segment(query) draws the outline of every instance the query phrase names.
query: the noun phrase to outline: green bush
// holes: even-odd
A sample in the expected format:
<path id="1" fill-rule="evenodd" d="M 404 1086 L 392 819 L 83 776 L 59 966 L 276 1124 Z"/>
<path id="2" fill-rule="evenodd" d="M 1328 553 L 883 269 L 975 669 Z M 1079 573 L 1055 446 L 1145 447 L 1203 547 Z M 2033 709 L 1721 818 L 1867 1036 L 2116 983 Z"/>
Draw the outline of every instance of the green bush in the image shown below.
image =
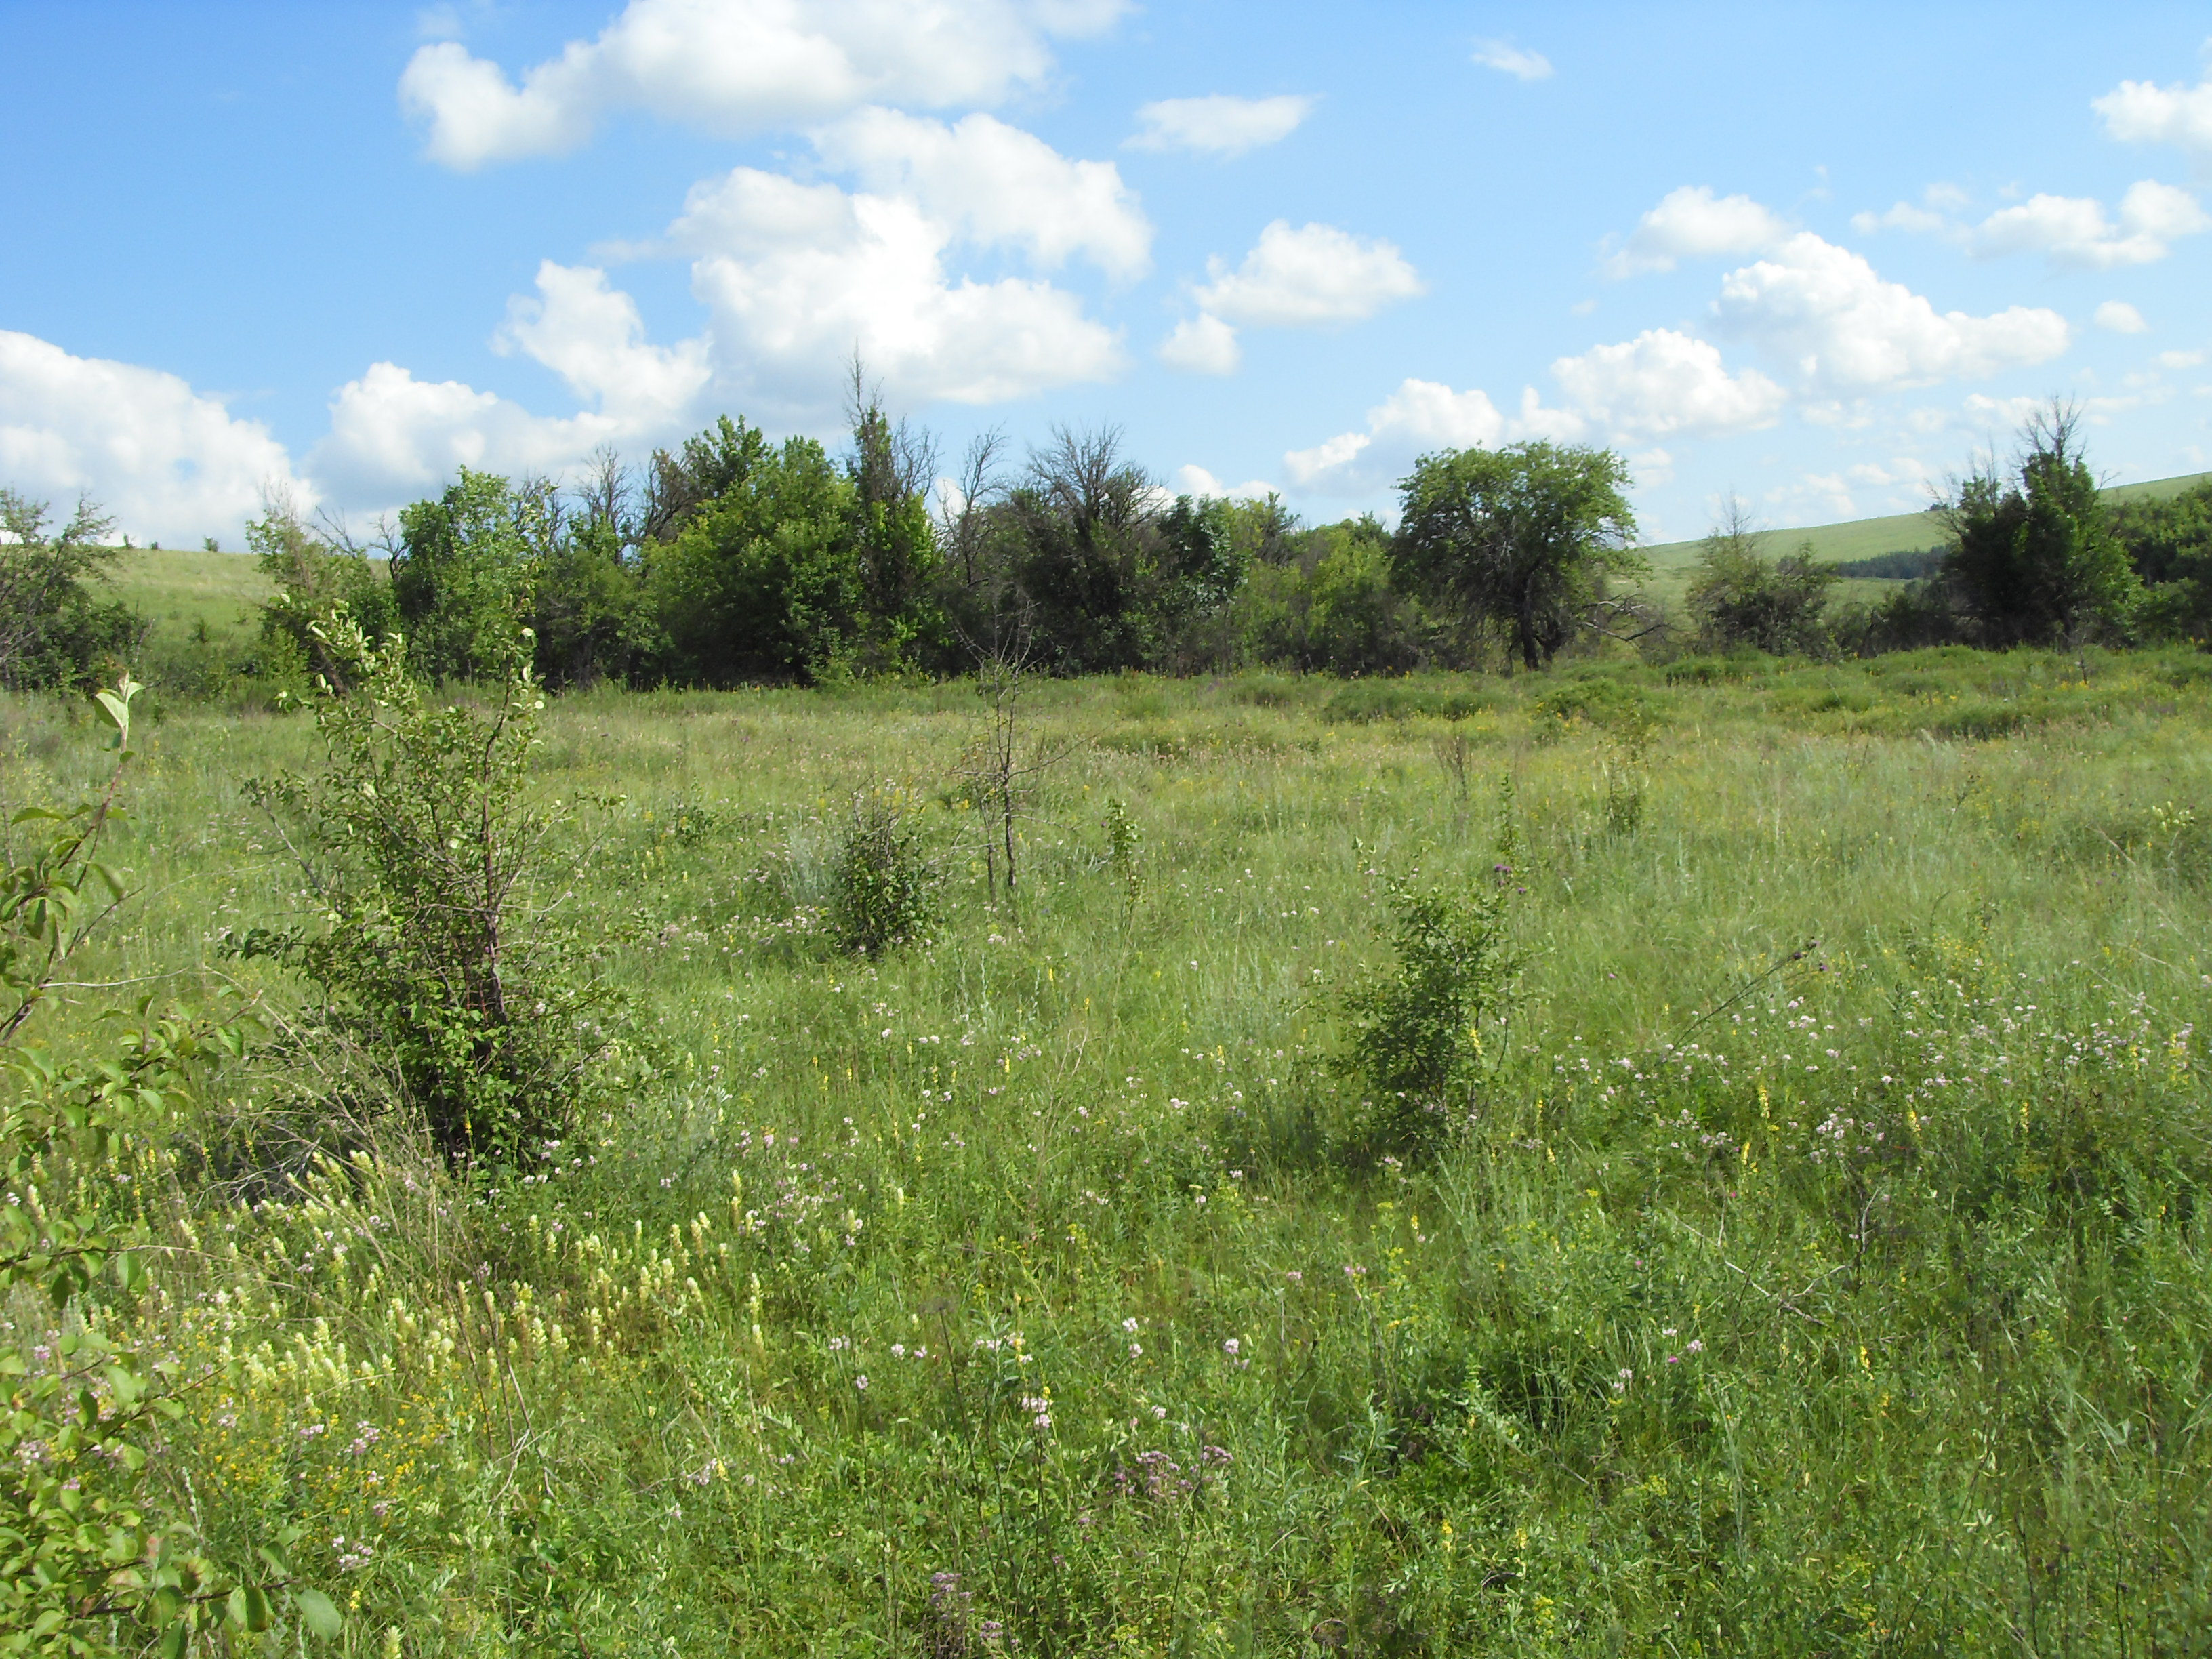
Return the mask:
<path id="1" fill-rule="evenodd" d="M 1469 1086 L 1486 1058 L 1483 1029 L 1488 1024 L 1498 1045 L 1516 1001 L 1521 963 L 1508 935 L 1509 902 L 1515 871 L 1501 860 L 1488 880 L 1425 892 L 1394 878 L 1389 887 L 1389 939 L 1396 960 L 1351 991 L 1345 1001 L 1352 1031 L 1348 1067 L 1373 1093 L 1364 1103 L 1366 1130 L 1376 1143 L 1410 1152 L 1431 1152 L 1458 1127 L 1473 1107 Z"/>
<path id="2" fill-rule="evenodd" d="M 315 712 L 326 762 L 319 776 L 258 782 L 252 790 L 300 855 L 314 902 L 314 932 L 286 936 L 276 948 L 324 994 L 324 1036 L 358 1045 L 390 1064 L 405 1105 L 421 1115 L 440 1151 L 456 1165 L 507 1164 L 565 1133 L 611 1050 L 601 1019 L 612 1009 L 595 947 L 563 910 L 582 855 L 571 841 L 578 804 L 533 797 L 527 786 L 543 703 L 528 658 L 528 634 L 509 647 L 506 675 L 490 707 L 434 706 L 408 673 L 403 638 L 374 647 L 342 612 L 316 638 L 346 674 L 350 693 L 324 681 Z"/>
<path id="3" fill-rule="evenodd" d="M 837 853 L 830 911 L 833 934 L 841 950 L 872 958 L 896 948 L 922 943 L 936 916 L 939 877 L 926 851 L 916 817 L 920 805 L 909 792 L 895 785 L 855 793 L 850 820 Z"/>

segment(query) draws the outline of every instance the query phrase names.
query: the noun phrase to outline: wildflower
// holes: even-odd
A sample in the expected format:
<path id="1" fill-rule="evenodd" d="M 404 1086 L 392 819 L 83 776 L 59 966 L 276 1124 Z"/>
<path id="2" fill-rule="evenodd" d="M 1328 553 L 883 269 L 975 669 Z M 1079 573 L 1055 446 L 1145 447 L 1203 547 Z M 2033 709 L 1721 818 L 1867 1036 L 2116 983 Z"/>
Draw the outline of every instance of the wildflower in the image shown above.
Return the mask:
<path id="1" fill-rule="evenodd" d="M 902 1359 L 906 1357 L 907 1351 L 902 1344 L 895 1343 L 890 1346 L 890 1352 L 894 1358 Z"/>
<path id="2" fill-rule="evenodd" d="M 1693 1338 L 1686 1346 L 1685 1352 L 1692 1354 L 1702 1352 L 1705 1346 L 1700 1339 Z"/>
<path id="3" fill-rule="evenodd" d="M 1122 1323 L 1122 1328 L 1127 1332 L 1133 1334 L 1139 1328 L 1139 1321 L 1133 1316 L 1125 1318 Z"/>
<path id="4" fill-rule="evenodd" d="M 857 1390 L 865 1393 L 869 1386 L 869 1378 L 863 1374 L 857 1376 L 854 1381 L 854 1385 Z"/>
<path id="5" fill-rule="evenodd" d="M 1128 1344 L 1128 1350 L 1130 1357 L 1133 1358 L 1141 1358 L 1143 1351 L 1140 1342 L 1133 1341 Z"/>
<path id="6" fill-rule="evenodd" d="M 1232 1358 L 1237 1357 L 1241 1350 L 1239 1339 L 1232 1337 L 1224 1340 L 1223 1346 L 1224 1352 Z"/>

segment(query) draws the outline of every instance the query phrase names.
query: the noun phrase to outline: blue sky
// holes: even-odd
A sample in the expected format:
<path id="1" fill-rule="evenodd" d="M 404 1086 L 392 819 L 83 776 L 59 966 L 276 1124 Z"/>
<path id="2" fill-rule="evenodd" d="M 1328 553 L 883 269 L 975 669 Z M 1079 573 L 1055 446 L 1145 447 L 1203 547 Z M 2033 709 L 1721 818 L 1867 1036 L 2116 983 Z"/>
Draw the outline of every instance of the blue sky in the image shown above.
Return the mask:
<path id="1" fill-rule="evenodd" d="M 1024 446 L 1060 424 L 1118 424 L 1132 454 L 1177 489 L 1278 489 L 1309 519 L 1390 507 L 1393 481 L 1425 450 L 1535 436 L 1619 447 L 1653 539 L 1699 534 L 1726 490 L 1778 526 L 1909 509 L 2044 398 L 2081 400 L 2094 464 L 2118 481 L 2212 469 L 2212 15 L 2202 6 L 1176 6 L 1085 0 L 681 0 L 410 7 L 203 3 L 0 5 L 11 106 L 0 206 L 15 232 L 0 261 L 0 482 L 60 501 L 88 489 L 140 540 L 228 543 L 272 484 L 362 523 L 469 465 L 562 475 L 605 442 L 636 459 L 728 412 L 781 432 L 836 435 L 842 369 L 856 347 L 894 404 L 942 434 L 947 455 L 990 427 Z"/>

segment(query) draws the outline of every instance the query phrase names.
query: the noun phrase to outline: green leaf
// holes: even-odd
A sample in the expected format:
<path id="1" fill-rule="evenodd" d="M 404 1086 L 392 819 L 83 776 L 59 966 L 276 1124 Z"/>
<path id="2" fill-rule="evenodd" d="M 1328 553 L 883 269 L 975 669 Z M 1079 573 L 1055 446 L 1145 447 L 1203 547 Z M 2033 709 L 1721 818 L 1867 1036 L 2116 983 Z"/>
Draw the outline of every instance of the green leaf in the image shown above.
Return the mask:
<path id="1" fill-rule="evenodd" d="M 307 1589 L 295 1593 L 295 1602 L 299 1614 L 313 1633 L 321 1639 L 333 1639 L 341 1634 L 343 1627 L 343 1617 L 327 1595 L 317 1589 Z"/>
<path id="2" fill-rule="evenodd" d="M 187 1652 L 191 1634 L 189 1628 L 182 1623 L 172 1623 L 162 1635 L 158 1650 L 163 1659 L 184 1659 Z"/>

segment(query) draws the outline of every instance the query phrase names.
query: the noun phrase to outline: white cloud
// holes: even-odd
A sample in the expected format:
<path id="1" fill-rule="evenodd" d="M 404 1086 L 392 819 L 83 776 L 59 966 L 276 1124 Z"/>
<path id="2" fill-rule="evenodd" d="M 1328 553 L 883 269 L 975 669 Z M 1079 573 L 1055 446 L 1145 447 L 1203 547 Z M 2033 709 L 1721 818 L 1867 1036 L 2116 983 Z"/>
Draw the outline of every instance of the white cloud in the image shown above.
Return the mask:
<path id="1" fill-rule="evenodd" d="M 1788 400 L 1783 387 L 1753 369 L 1730 375 L 1717 349 L 1711 343 L 1669 329 L 1646 331 L 1630 342 L 1599 346 L 1578 356 L 1562 357 L 1551 368 L 1574 410 L 1617 436 L 1648 438 L 1747 431 L 1774 423 Z"/>
<path id="2" fill-rule="evenodd" d="M 79 357 L 32 335 L 0 330 L 0 482 L 67 509 L 79 492 L 88 492 L 117 516 L 119 529 L 137 539 L 189 545 L 212 533 L 234 544 L 245 520 L 257 513 L 264 484 L 288 487 L 304 507 L 314 504 L 316 493 L 295 476 L 289 454 L 259 422 L 233 417 L 220 400 L 195 392 L 185 380 L 163 371 L 114 361 Z"/>
<path id="3" fill-rule="evenodd" d="M 1208 96 L 1158 100 L 1141 106 L 1136 112 L 1140 130 L 1125 143 L 1127 148 L 1156 151 L 1182 149 L 1229 158 L 1281 140 L 1302 124 L 1317 101 L 1310 96 L 1286 94 L 1259 99 L 1216 94 Z"/>
<path id="4" fill-rule="evenodd" d="M 1807 232 L 1788 240 L 1772 256 L 1726 275 L 1715 310 L 1723 325 L 1772 354 L 1811 392 L 1860 392 L 1988 374 L 2044 362 L 2063 353 L 2071 332 L 2063 318 L 2047 309 L 2015 307 L 1984 318 L 1954 311 L 1939 313 L 1927 299 L 1897 283 L 1882 281 L 1864 258 Z"/>
<path id="5" fill-rule="evenodd" d="M 507 319 L 492 339 L 495 351 L 520 351 L 556 372 L 579 398 L 599 401 L 602 413 L 634 434 L 656 434 L 684 417 L 713 375 L 704 338 L 662 348 L 645 343 L 642 318 L 629 295 L 609 288 L 604 271 L 590 267 L 565 267 L 546 259 L 537 272 L 538 299 L 518 296 L 509 301 Z"/>
<path id="6" fill-rule="evenodd" d="M 1682 186 L 1670 192 L 1644 215 L 1620 252 L 1606 261 L 1607 272 L 1616 278 L 1672 270 L 1679 259 L 1759 252 L 1778 245 L 1789 234 L 1789 225 L 1765 206 L 1742 194 L 1717 198 L 1710 186 Z"/>
<path id="7" fill-rule="evenodd" d="M 2112 331 L 2128 334 L 2146 332 L 2149 325 L 2138 309 L 2131 304 L 2119 301 L 2106 301 L 2096 308 L 2093 319 L 2097 325 Z"/>
<path id="8" fill-rule="evenodd" d="M 2165 88 L 2150 82 L 2124 81 L 2112 91 L 2093 100 L 2092 106 L 2103 118 L 2107 135 L 2123 142 L 2169 143 L 2205 162 L 2212 162 L 2212 78 L 2191 87 Z"/>
<path id="9" fill-rule="evenodd" d="M 1224 375 L 1235 372 L 1241 363 L 1241 351 L 1234 327 L 1209 314 L 1205 313 L 1179 321 L 1159 349 L 1158 356 L 1171 367 L 1194 373 Z"/>
<path id="10" fill-rule="evenodd" d="M 462 465 L 507 474 L 561 475 L 573 471 L 602 443 L 633 448 L 679 436 L 700 418 L 700 401 L 714 377 L 710 340 L 702 337 L 664 348 L 647 342 L 641 317 L 631 295 L 610 287 L 603 270 L 547 262 L 536 273 L 536 296 L 514 296 L 490 344 L 501 354 L 521 353 L 554 371 L 587 407 L 569 416 L 538 416 L 515 402 L 455 380 L 423 381 L 395 362 L 380 362 L 340 388 L 332 399 L 331 428 L 307 458 L 310 473 L 344 507 L 376 511 L 438 486 Z"/>
<path id="11" fill-rule="evenodd" d="M 2158 361 L 2162 367 L 2171 369 L 2183 369 L 2198 367 L 2207 361 L 2207 353 L 2201 350 L 2170 350 L 2160 354 Z"/>
<path id="12" fill-rule="evenodd" d="M 1052 68 L 1051 39 L 1097 33 L 1126 9 L 1122 0 L 947 0 L 923 6 L 900 0 L 633 0 L 594 40 L 571 40 L 559 55 L 529 68 L 516 84 L 500 66 L 449 40 L 422 46 L 407 65 L 398 85 L 403 107 L 428 124 L 428 154 L 457 169 L 573 149 L 587 142 L 601 116 L 619 109 L 641 109 L 725 137 L 820 121 L 872 102 L 890 100 L 933 107 L 988 105 L 1045 82 Z"/>
<path id="13" fill-rule="evenodd" d="M 2212 229 L 2212 218 L 2189 191 L 2154 180 L 2142 180 L 2131 185 L 2121 199 L 2117 228 L 2110 222 L 2098 200 L 2038 194 L 2025 203 L 1992 213 L 1972 234 L 1969 246 L 1984 257 L 2027 252 L 2045 252 L 2055 264 L 2098 269 L 2149 263 L 2166 257 L 2172 240 Z"/>
<path id="14" fill-rule="evenodd" d="M 1043 267 L 1057 267 L 1073 255 L 1082 255 L 1117 279 L 1141 276 L 1149 267 L 1152 228 L 1111 161 L 1070 161 L 1031 134 L 978 112 L 952 125 L 872 107 L 817 132 L 814 142 L 824 161 L 878 194 L 907 196 L 956 236 L 983 245 L 1006 243 L 1022 246 Z"/>
<path id="15" fill-rule="evenodd" d="M 1367 411 L 1367 431 L 1341 434 L 1310 448 L 1285 453 L 1285 465 L 1296 486 L 1322 495 L 1352 495 L 1381 487 L 1407 471 L 1418 454 L 1442 447 L 1488 447 L 1507 436 L 1507 423 L 1486 392 L 1479 389 L 1455 392 L 1448 385 L 1409 377 L 1387 400 Z"/>
<path id="16" fill-rule="evenodd" d="M 945 259 L 956 232 L 910 198 L 854 192 L 743 167 L 694 187 L 670 236 L 698 254 L 693 266 L 693 292 L 711 308 L 717 361 L 752 407 L 818 413 L 827 403 L 838 368 L 856 351 L 895 400 L 986 402 L 1020 397 L 1071 382 L 1110 379 L 1125 362 L 1118 335 L 1085 315 L 1079 298 L 1047 283 L 1010 276 L 986 283 L 948 276 Z"/>
<path id="17" fill-rule="evenodd" d="M 1209 261 L 1210 283 L 1197 289 L 1197 298 L 1206 311 L 1230 320 L 1262 325 L 1294 326 L 1362 319 L 1389 304 L 1424 293 L 1426 286 L 1393 243 L 1361 238 L 1328 225 L 1311 222 L 1297 229 L 1280 218 L 1267 225 L 1237 270 L 1231 272 L 1218 258 Z"/>
<path id="18" fill-rule="evenodd" d="M 1172 482 L 1176 493 L 1206 498 L 1258 500 L 1279 493 L 1273 485 L 1259 479 L 1232 486 L 1225 485 L 1207 469 L 1195 465 L 1186 465 L 1177 469 Z"/>
<path id="19" fill-rule="evenodd" d="M 1475 40 L 1471 61 L 1480 66 L 1493 69 L 1528 82 L 1550 77 L 1554 72 L 1553 64 L 1542 53 L 1518 47 L 1501 40 L 1485 39 Z"/>
<path id="20" fill-rule="evenodd" d="M 341 387 L 331 403 L 331 429 L 309 454 L 308 469 L 340 506 L 380 510 L 439 486 L 461 465 L 510 475 L 533 472 L 554 477 L 580 463 L 593 447 L 626 435 L 619 421 L 589 411 L 568 418 L 536 416 L 515 403 L 457 381 L 419 381 L 405 368 L 387 361 L 373 364 L 362 376 Z"/>

